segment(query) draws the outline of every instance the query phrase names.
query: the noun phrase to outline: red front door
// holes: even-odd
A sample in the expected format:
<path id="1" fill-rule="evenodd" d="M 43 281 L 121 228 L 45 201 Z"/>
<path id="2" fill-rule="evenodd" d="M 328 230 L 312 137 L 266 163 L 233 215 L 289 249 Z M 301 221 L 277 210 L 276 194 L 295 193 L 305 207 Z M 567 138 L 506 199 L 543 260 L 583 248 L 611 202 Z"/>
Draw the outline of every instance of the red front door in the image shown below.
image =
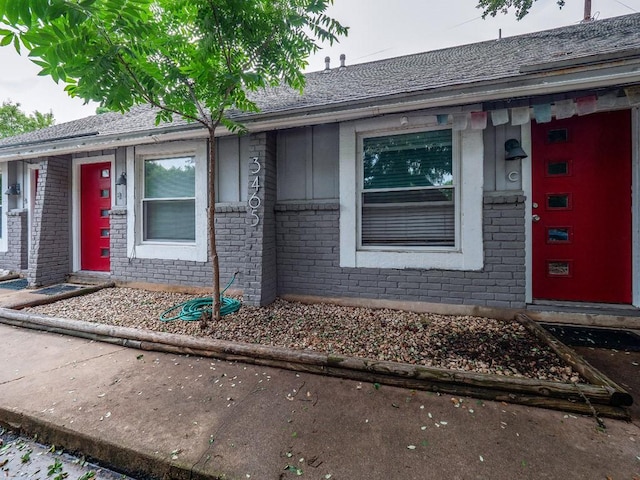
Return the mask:
<path id="1" fill-rule="evenodd" d="M 532 125 L 533 241 L 533 298 L 540 299 L 611 303 L 631 303 L 631 124 L 629 111 L 618 111 L 585 116 Z"/>
<path id="2" fill-rule="evenodd" d="M 81 181 L 80 221 L 81 225 L 81 269 L 91 271 L 110 271 L 110 232 L 109 211 L 111 207 L 111 163 L 82 164 L 80 173 Z"/>

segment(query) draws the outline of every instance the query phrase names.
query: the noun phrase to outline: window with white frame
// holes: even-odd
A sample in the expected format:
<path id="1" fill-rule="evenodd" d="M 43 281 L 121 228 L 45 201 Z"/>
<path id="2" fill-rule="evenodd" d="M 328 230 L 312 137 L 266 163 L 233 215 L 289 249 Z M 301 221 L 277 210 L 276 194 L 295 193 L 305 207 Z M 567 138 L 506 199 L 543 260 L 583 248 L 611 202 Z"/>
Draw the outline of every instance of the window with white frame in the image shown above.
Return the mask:
<path id="1" fill-rule="evenodd" d="M 370 246 L 379 247 L 391 246 L 412 247 L 456 247 L 456 228 L 455 191 L 457 179 L 454 170 L 452 130 L 444 129 L 362 138 L 362 159 L 360 185 L 360 246 L 365 248 Z"/>
<path id="2" fill-rule="evenodd" d="M 367 268 L 478 270 L 483 266 L 482 210 L 483 206 L 483 159 L 484 155 L 483 134 L 481 130 L 454 131 L 450 127 L 435 125 L 426 116 L 412 120 L 412 129 L 398 128 L 397 118 L 388 117 L 345 122 L 340 125 L 340 175 L 339 179 L 340 199 L 340 265 L 344 267 Z"/>
<path id="3" fill-rule="evenodd" d="M 133 178 L 128 178 L 133 188 L 127 188 L 127 208 L 130 213 L 127 219 L 127 249 L 131 257 L 197 261 L 207 261 L 207 141 L 175 141 L 127 148 L 127 172 L 133 173 Z"/>
<path id="4" fill-rule="evenodd" d="M 145 159 L 143 170 L 143 194 L 142 203 L 143 225 L 143 241 L 194 242 L 196 233 L 195 180 L 195 158 L 191 155 L 178 157 L 155 159 Z"/>

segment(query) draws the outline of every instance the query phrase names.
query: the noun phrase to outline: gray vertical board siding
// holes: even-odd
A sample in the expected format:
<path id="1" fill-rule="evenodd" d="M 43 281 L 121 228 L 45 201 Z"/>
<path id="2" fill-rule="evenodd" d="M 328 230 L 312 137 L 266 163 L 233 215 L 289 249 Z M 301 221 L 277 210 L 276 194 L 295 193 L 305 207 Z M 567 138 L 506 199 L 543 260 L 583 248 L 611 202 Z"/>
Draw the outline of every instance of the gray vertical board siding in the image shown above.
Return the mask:
<path id="1" fill-rule="evenodd" d="M 278 201 L 326 199 L 334 199 L 338 194 L 339 131 L 338 124 L 312 126 L 279 131 L 277 137 Z"/>

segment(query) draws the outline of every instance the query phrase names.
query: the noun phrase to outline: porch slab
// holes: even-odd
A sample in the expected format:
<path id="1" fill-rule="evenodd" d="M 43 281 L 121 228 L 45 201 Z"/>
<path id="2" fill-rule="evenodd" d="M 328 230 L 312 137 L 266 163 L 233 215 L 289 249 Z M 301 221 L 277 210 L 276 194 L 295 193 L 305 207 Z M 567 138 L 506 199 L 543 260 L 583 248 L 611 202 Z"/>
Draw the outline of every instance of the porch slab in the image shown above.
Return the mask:
<path id="1" fill-rule="evenodd" d="M 46 299 L 45 295 L 34 294 L 33 291 L 27 290 L 28 289 L 16 290 L 0 289 L 0 307 L 8 308 L 12 308 L 29 301 Z"/>
<path id="2" fill-rule="evenodd" d="M 75 285 L 59 284 L 37 289 L 24 288 L 17 290 L 4 289 L 0 288 L 0 308 L 6 308 L 17 309 L 54 302 L 62 299 L 94 292 L 100 289 L 110 287 L 114 285 L 113 283 L 104 283 L 97 285 Z"/>

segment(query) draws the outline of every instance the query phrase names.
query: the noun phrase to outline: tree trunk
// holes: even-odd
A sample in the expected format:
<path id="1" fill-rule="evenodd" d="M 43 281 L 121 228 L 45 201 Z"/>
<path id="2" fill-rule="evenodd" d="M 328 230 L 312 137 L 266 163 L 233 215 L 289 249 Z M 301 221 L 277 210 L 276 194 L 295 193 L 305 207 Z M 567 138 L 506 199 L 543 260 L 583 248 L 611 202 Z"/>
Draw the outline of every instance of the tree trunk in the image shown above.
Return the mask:
<path id="1" fill-rule="evenodd" d="M 215 205 L 216 191 L 215 182 L 216 178 L 215 174 L 216 166 L 216 150 L 215 127 L 209 128 L 209 162 L 208 185 L 208 199 L 209 203 L 208 210 L 208 228 L 213 274 L 213 292 L 212 296 L 213 302 L 212 318 L 219 321 L 221 317 L 220 312 L 221 303 L 220 300 L 220 285 L 219 262 L 216 243 L 215 228 Z"/>

